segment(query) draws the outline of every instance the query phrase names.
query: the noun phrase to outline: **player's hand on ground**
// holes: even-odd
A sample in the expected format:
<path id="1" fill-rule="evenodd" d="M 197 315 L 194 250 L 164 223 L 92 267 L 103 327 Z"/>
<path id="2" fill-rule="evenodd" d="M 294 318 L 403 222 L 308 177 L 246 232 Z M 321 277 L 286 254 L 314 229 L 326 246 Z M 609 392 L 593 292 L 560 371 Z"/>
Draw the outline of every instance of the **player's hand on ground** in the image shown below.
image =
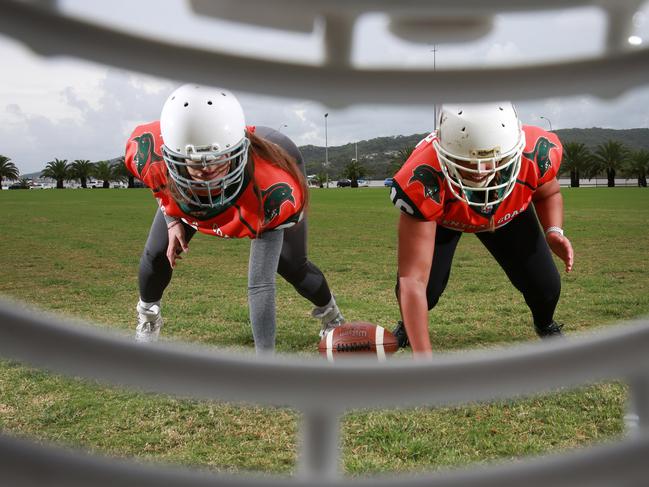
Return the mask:
<path id="1" fill-rule="evenodd" d="M 546 238 L 548 244 L 553 253 L 559 257 L 565 264 L 565 268 L 566 272 L 571 272 L 573 267 L 574 259 L 574 252 L 571 243 L 568 238 L 556 232 L 549 232 Z"/>
<path id="2" fill-rule="evenodd" d="M 168 225 L 168 246 L 166 254 L 168 260 L 172 268 L 174 268 L 177 260 L 181 260 L 182 258 L 180 254 L 188 251 L 188 246 L 185 239 L 185 232 L 184 227 L 178 219 L 177 221 L 173 222 Z"/>

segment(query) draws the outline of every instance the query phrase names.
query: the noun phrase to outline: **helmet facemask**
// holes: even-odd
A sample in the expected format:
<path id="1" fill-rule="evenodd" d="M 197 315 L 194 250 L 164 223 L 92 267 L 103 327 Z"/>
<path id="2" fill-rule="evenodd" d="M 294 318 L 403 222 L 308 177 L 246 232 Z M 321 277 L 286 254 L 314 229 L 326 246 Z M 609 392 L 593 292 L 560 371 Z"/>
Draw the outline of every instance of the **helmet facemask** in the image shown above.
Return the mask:
<path id="1" fill-rule="evenodd" d="M 183 153 L 174 151 L 165 145 L 162 146 L 162 154 L 172 181 L 178 193 L 186 202 L 195 207 L 204 208 L 213 208 L 226 205 L 236 198 L 244 182 L 244 174 L 250 142 L 245 136 L 238 144 L 225 150 L 219 150 L 218 144 L 196 147 L 188 145 Z M 212 179 L 204 180 L 195 179 L 190 176 L 188 168 L 220 168 L 224 166 L 228 166 L 227 174 Z"/>
<path id="2" fill-rule="evenodd" d="M 521 135 L 518 145 L 503 154 L 498 148 L 487 151 L 473 150 L 470 158 L 451 154 L 442 148 L 437 138 L 433 141 L 442 169 L 452 193 L 456 198 L 464 200 L 468 205 L 482 207 L 497 204 L 504 200 L 513 190 L 520 169 L 522 154 L 525 144 L 524 134 L 521 129 Z M 471 175 L 481 176 L 485 178 L 478 181 L 474 180 Z"/>

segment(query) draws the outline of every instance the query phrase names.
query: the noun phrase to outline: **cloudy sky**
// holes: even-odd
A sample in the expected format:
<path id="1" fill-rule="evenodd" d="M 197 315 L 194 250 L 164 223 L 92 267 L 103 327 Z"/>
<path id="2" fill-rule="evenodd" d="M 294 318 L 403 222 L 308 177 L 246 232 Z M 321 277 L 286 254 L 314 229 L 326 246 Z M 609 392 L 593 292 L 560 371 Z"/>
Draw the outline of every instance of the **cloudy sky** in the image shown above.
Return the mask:
<path id="1" fill-rule="evenodd" d="M 0 154 L 10 157 L 23 174 L 38 171 L 52 158 L 102 160 L 122 155 L 127 136 L 136 124 L 158 118 L 164 99 L 179 83 L 176 79 L 162 79 L 70 59 L 44 59 L 33 54 L 25 46 L 0 34 L 0 57 L 5 68 L 0 79 Z M 604 42 L 606 17 L 594 7 L 559 12 L 511 14 L 496 17 L 493 31 L 482 40 L 460 45 L 439 44 L 435 58 L 437 68 L 480 66 L 562 59 L 597 54 Z M 321 55 L 319 34 L 290 34 L 194 17 L 181 2 L 165 1 L 165 9 L 154 8 L 155 0 L 96 2 L 67 0 L 60 3 L 67 9 L 106 23 L 118 22 L 125 29 L 137 29 L 144 18 L 161 27 L 155 35 L 168 37 L 172 31 L 175 40 L 188 44 L 231 49 L 262 57 L 291 57 L 313 62 Z M 307 100 L 276 98 L 237 91 L 236 87 L 228 87 L 238 95 L 249 123 L 280 128 L 299 144 L 325 145 L 323 113 L 328 112 L 328 144 L 336 145 L 381 136 L 430 132 L 433 122 L 433 108 L 423 99 L 420 107 L 356 106 L 336 110 Z M 588 96 L 532 100 L 517 103 L 523 122 L 547 126 L 550 119 L 553 129 L 592 126 L 615 128 L 649 127 L 649 81 L 647 87 L 642 87 L 613 100 L 602 100 Z M 388 34 L 386 17 L 372 13 L 360 19 L 355 38 L 353 60 L 357 65 L 423 67 L 433 65 L 432 46 L 411 44 Z M 646 6 L 634 19 L 636 34 L 649 40 L 649 10 Z M 218 29 L 219 39 L 212 39 L 204 34 Z M 394 89 L 408 89 L 406 84 Z"/>

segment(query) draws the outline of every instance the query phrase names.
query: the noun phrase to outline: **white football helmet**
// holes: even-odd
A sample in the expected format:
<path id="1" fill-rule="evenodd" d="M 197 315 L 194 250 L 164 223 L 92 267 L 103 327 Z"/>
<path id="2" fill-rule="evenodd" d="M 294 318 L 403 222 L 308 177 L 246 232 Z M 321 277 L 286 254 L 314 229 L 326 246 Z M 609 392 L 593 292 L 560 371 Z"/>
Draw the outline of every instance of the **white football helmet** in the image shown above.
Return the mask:
<path id="1" fill-rule="evenodd" d="M 443 105 L 440 110 L 439 123 L 433 144 L 449 187 L 454 196 L 473 206 L 485 207 L 496 204 L 504 200 L 514 188 L 521 164 L 521 158 L 525 145 L 525 135 L 512 102 L 482 104 Z"/>
<path id="2" fill-rule="evenodd" d="M 203 208 L 212 208 L 227 204 L 235 198 L 243 183 L 249 145 L 245 130 L 246 126 L 242 107 L 234 95 L 226 90 L 190 84 L 186 84 L 175 90 L 166 101 L 163 107 L 160 119 L 161 134 L 163 139 L 162 154 L 172 180 L 181 196 L 191 205 Z M 229 165 L 229 171 L 224 175 L 206 180 L 193 179 L 188 172 L 188 168 L 207 169 Z"/>

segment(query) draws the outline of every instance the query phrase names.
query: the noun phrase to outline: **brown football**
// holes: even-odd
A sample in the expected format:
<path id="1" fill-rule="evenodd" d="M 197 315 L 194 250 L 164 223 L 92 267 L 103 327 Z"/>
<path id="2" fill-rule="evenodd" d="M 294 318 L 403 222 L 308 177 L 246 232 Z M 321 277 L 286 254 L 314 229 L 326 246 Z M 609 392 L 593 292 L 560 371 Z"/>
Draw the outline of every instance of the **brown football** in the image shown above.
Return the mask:
<path id="1" fill-rule="evenodd" d="M 359 354 L 376 356 L 380 360 L 384 360 L 386 356 L 398 350 L 398 341 L 390 331 L 380 326 L 365 322 L 350 322 L 330 330 L 321 340 L 319 344 L 319 353 L 331 361 L 344 356 L 355 356 Z"/>

